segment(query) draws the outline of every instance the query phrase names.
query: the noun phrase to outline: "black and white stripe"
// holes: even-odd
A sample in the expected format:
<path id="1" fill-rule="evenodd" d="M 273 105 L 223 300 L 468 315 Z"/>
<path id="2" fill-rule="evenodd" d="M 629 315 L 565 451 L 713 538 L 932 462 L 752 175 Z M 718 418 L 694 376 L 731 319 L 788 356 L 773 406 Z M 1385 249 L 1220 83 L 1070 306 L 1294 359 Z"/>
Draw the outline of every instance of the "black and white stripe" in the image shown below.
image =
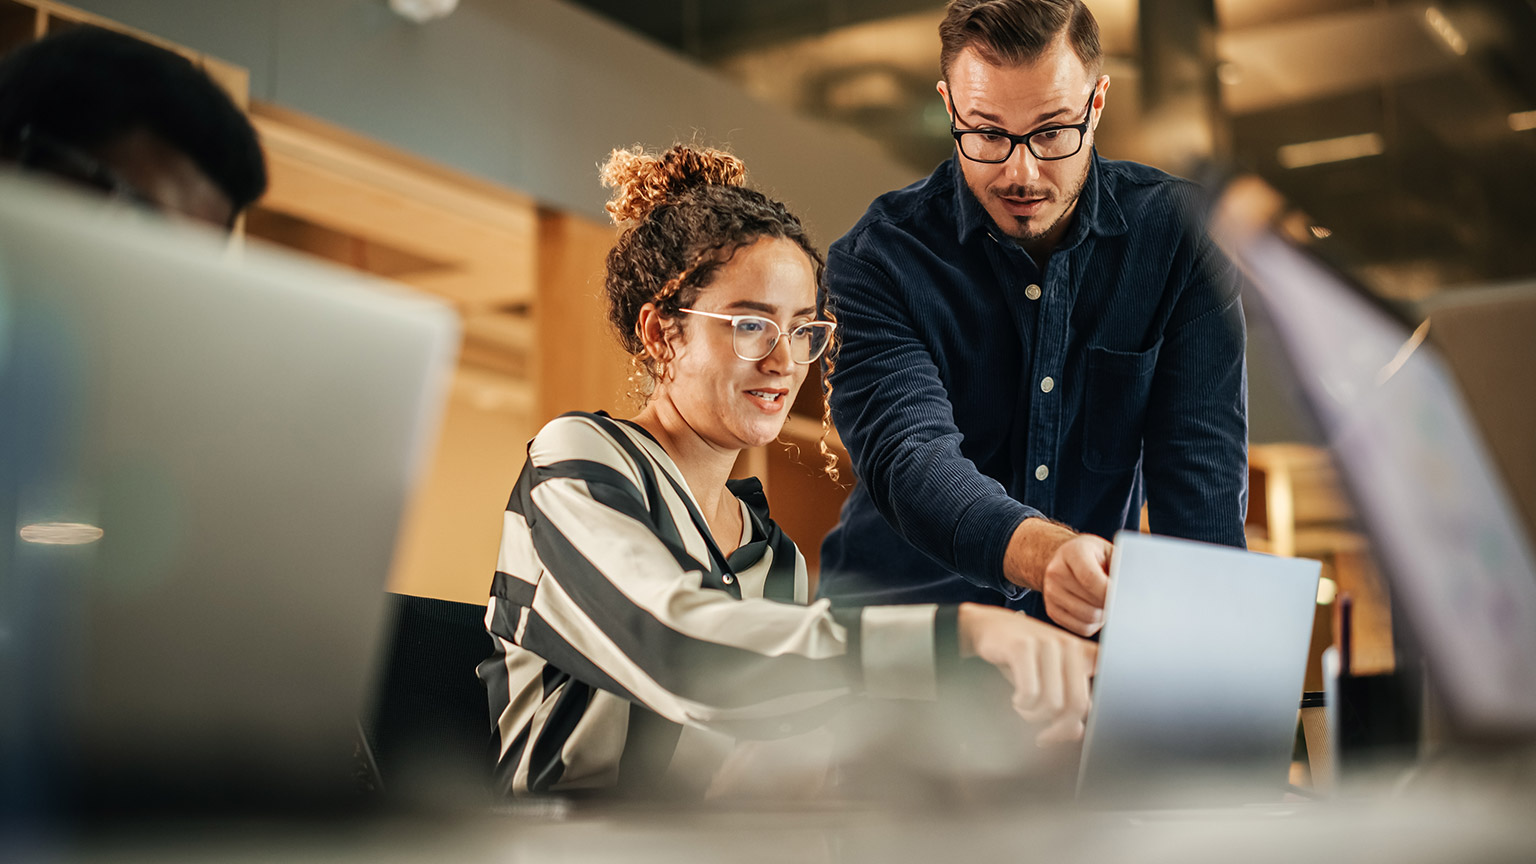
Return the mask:
<path id="1" fill-rule="evenodd" d="M 663 449 L 639 427 L 601 414 L 568 414 L 548 424 L 528 446 L 529 457 L 505 512 L 501 548 L 485 622 L 498 651 L 480 666 L 501 742 L 498 776 L 505 792 L 516 794 L 608 787 L 631 781 L 659 782 L 656 773 L 681 760 L 678 731 L 684 726 L 735 738 L 779 738 L 818 728 L 854 694 L 893 698 L 931 698 L 935 690 L 935 606 L 831 609 L 826 600 L 808 606 L 805 559 L 772 521 L 758 481 L 731 481 L 730 488 L 741 502 L 745 528 L 738 547 L 727 559 L 714 543 L 682 476 Z"/>

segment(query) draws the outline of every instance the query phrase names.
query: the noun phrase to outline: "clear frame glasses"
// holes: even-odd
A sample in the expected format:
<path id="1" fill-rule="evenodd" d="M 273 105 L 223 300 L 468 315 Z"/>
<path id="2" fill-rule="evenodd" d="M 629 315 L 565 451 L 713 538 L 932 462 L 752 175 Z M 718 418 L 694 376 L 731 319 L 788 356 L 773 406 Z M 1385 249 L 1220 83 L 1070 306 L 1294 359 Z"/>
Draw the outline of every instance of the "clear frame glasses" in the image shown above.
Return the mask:
<path id="1" fill-rule="evenodd" d="M 1024 135 L 1016 135 L 993 129 L 959 129 L 955 123 L 957 111 L 946 86 L 946 98 L 949 103 L 951 121 L 950 130 L 963 156 L 975 162 L 991 164 L 1006 162 L 1012 155 L 1017 146 L 1022 143 L 1037 160 L 1052 161 L 1069 158 L 1076 155 L 1082 148 L 1091 121 L 1093 100 L 1097 87 L 1091 92 L 1085 111 L 1085 120 L 1078 124 L 1049 126 Z"/>
<path id="2" fill-rule="evenodd" d="M 809 365 L 823 355 L 830 344 L 836 323 L 827 321 L 811 321 L 795 326 L 786 334 L 774 320 L 758 315 L 730 315 L 687 308 L 681 308 L 680 312 L 726 321 L 731 324 L 733 351 L 740 359 L 751 362 L 761 361 L 773 353 L 781 339 L 788 337 L 791 361 L 800 365 Z"/>

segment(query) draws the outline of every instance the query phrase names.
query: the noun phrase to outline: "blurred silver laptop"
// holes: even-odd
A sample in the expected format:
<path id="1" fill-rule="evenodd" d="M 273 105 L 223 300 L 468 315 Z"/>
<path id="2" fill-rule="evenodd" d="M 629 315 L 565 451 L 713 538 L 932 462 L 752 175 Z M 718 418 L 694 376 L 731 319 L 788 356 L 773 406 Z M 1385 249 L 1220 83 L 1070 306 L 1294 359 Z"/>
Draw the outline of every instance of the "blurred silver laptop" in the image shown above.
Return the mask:
<path id="1" fill-rule="evenodd" d="M 367 687 L 398 524 L 435 432 L 457 346 L 457 319 L 448 307 L 359 276 L 262 248 L 233 248 L 225 237 L 0 175 L 0 803 L 12 808 L 81 800 L 112 806 L 332 799 L 350 787 L 356 720 Z"/>
<path id="2" fill-rule="evenodd" d="M 1320 567 L 1318 561 L 1275 557 L 1214 545 L 1122 532 L 1116 536 L 1093 698 L 1079 772 L 1078 795 L 1083 799 L 1142 804 L 1164 801 L 1181 804 L 1236 803 L 1279 799 L 1287 781 L 1313 621 Z"/>
<path id="3" fill-rule="evenodd" d="M 1272 323 L 1298 391 L 1333 454 L 1341 476 L 1391 589 L 1394 620 L 1401 614 L 1452 728 L 1454 742 L 1477 747 L 1536 743 L 1536 554 L 1515 503 L 1449 368 L 1427 338 L 1436 315 L 1417 323 L 1402 321 L 1368 291 L 1287 240 L 1271 224 L 1285 213 L 1283 199 L 1254 177 L 1232 182 L 1222 198 L 1212 235 L 1247 277 L 1249 299 L 1259 303 Z M 1508 399 L 1528 399 L 1529 382 L 1510 380 L 1483 387 Z"/>

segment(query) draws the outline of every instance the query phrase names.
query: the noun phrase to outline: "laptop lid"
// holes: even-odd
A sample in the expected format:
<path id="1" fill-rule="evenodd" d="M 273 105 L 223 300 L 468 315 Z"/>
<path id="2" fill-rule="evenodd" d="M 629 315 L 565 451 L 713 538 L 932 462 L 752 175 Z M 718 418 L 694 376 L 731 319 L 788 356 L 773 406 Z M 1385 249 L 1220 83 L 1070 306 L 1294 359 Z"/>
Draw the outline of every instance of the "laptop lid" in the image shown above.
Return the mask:
<path id="1" fill-rule="evenodd" d="M 1313 621 L 1320 564 L 1312 560 L 1274 557 L 1221 546 L 1120 531 L 1116 536 L 1091 710 L 1085 736 L 1078 783 L 1078 797 L 1093 799 L 1167 797 L 1213 786 L 1225 797 L 1234 785 L 1277 800 L 1287 778 Z"/>
<path id="2" fill-rule="evenodd" d="M 1413 328 L 1333 269 L 1280 236 L 1269 224 L 1284 208 L 1278 195 L 1253 177 L 1231 183 L 1221 202 L 1212 233 L 1248 279 L 1250 301 L 1260 303 L 1271 321 L 1301 397 L 1314 415 L 1390 586 L 1395 610 L 1402 612 L 1457 734 L 1465 740 L 1528 740 L 1536 736 L 1536 561 L 1518 514 L 1449 369 L 1426 339 L 1434 317 Z M 1509 381 L 1510 398 L 1523 398 L 1517 381 Z"/>
<path id="3" fill-rule="evenodd" d="M 232 249 L 228 238 L 11 177 L 0 177 L 0 634 L 0 802 L 23 807 L 83 798 L 111 805 L 324 799 L 350 790 L 356 721 L 370 673 L 397 527 L 436 428 L 457 346 L 456 315 L 444 305 L 363 277 L 253 245 Z"/>

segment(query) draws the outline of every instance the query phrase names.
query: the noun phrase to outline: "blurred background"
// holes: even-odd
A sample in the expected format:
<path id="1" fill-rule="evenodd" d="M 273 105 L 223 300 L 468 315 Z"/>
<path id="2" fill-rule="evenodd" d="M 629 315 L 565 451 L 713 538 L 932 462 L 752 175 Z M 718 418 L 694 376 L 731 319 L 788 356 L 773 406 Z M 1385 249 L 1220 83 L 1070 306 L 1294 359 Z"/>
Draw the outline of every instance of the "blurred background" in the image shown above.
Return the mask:
<path id="1" fill-rule="evenodd" d="M 1088 0 L 1100 25 L 1112 88 L 1097 143 L 1102 154 L 1184 171 L 1193 157 L 1214 156 L 1257 171 L 1317 220 L 1317 234 L 1348 247 L 1351 269 L 1382 295 L 1417 300 L 1436 290 L 1524 277 L 1536 271 L 1536 244 L 1529 242 L 1536 215 L 1536 5 L 1527 0 L 1438 3 L 1346 0 Z M 853 129 L 920 174 L 952 152 L 945 112 L 934 91 L 942 3 L 919 0 L 759 0 L 731 3 L 694 0 L 575 0 L 586 7 L 726 75 L 757 99 Z"/>
<path id="2" fill-rule="evenodd" d="M 262 136 L 272 176 L 271 193 L 247 216 L 243 234 L 407 284 L 455 304 L 467 336 L 436 458 L 404 533 L 392 590 L 483 604 L 494 561 L 501 512 L 530 438 L 547 419 L 571 409 L 630 411 L 628 364 L 607 333 L 600 296 L 603 257 L 613 238 L 595 168 L 612 147 L 688 140 L 729 147 L 746 161 L 753 181 L 804 217 L 822 247 L 844 233 L 877 195 L 920 179 L 952 151 L 944 111 L 934 89 L 943 3 L 932 0 L 283 0 L 0 0 L 0 50 L 83 21 L 123 29 L 193 55 L 248 109 Z M 1443 309 L 1472 298 L 1533 296 L 1536 250 L 1536 0 L 1087 0 L 1099 21 L 1112 84 L 1097 143 L 1101 153 L 1191 175 L 1207 159 L 1258 172 L 1294 203 L 1293 232 L 1382 297 Z M 1251 547 L 1325 560 L 1314 653 L 1333 641 L 1330 605 L 1337 589 L 1356 597 L 1355 669 L 1392 667 L 1390 605 L 1327 457 L 1297 410 L 1260 316 L 1251 316 Z M 814 383 L 808 385 L 778 445 L 747 453 L 739 471 L 764 478 L 778 518 L 815 566 L 817 548 L 847 491 L 813 472 L 820 408 Z M 1477 326 L 1462 331 L 1502 365 L 1467 373 L 1529 429 L 1534 316 L 1502 315 L 1502 343 Z M 1536 463 L 1528 444 L 1495 450 L 1530 518 L 1536 515 Z"/>

